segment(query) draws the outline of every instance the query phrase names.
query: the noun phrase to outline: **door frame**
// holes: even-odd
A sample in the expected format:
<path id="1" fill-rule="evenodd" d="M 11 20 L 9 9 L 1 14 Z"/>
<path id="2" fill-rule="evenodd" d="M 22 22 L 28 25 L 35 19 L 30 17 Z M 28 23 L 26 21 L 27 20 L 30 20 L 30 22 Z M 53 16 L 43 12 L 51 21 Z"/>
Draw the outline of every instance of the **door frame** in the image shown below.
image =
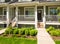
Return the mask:
<path id="1" fill-rule="evenodd" d="M 42 11 L 42 22 L 43 22 L 43 9 L 37 9 L 37 13 L 38 13 L 38 10 L 41 10 Z M 38 14 L 37 15 L 38 15 Z M 38 20 L 38 19 L 37 19 Z"/>

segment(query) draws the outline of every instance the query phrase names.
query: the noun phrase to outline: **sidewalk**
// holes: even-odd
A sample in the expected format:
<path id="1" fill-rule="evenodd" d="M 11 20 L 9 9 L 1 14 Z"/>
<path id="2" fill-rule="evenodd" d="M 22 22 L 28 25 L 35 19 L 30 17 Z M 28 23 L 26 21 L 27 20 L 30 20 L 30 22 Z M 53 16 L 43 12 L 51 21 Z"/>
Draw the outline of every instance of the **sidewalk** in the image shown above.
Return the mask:
<path id="1" fill-rule="evenodd" d="M 39 28 L 38 31 L 38 36 L 37 34 L 38 42 L 36 43 L 41 44 L 55 44 L 53 40 L 49 34 L 48 34 L 44 28 Z"/>

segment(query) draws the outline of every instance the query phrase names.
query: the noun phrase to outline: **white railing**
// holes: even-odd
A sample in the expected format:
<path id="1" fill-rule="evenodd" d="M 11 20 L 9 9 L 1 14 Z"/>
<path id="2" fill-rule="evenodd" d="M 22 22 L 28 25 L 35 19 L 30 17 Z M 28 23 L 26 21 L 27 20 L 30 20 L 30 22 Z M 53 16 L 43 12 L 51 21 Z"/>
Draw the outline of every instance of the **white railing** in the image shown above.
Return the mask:
<path id="1" fill-rule="evenodd" d="M 7 19 L 6 20 L 6 15 L 0 15 L 0 21 L 6 21 Z"/>
<path id="2" fill-rule="evenodd" d="M 18 15 L 18 21 L 35 21 L 35 15 Z"/>
<path id="3" fill-rule="evenodd" d="M 46 22 L 60 22 L 60 16 L 58 15 L 46 15 Z"/>

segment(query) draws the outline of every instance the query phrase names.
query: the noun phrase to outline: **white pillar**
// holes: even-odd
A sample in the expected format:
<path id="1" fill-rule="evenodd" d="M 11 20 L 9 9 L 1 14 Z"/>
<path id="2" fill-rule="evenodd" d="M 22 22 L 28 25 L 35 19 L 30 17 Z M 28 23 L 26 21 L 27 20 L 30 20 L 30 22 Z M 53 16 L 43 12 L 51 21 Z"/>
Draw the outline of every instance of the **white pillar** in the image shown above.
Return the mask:
<path id="1" fill-rule="evenodd" d="M 46 19 L 45 20 L 46 13 L 46 6 L 43 6 L 44 10 L 44 15 L 43 19 L 44 27 L 45 29 Z"/>
<path id="2" fill-rule="evenodd" d="M 9 6 L 7 6 L 7 28 L 9 24 Z"/>
<path id="3" fill-rule="evenodd" d="M 37 30 L 37 4 L 35 7 L 35 27 Z"/>
<path id="4" fill-rule="evenodd" d="M 16 23 L 17 21 L 16 25 L 18 28 L 18 7 L 16 7 Z"/>

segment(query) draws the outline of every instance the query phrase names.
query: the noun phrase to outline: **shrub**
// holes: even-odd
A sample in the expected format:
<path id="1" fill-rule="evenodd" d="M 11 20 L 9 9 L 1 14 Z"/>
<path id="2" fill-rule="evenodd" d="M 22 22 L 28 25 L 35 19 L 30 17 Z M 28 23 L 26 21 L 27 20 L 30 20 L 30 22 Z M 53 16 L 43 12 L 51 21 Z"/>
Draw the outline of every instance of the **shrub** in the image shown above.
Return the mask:
<path id="1" fill-rule="evenodd" d="M 55 28 L 51 26 L 47 29 L 48 34 L 50 32 L 48 31 L 55 30 Z"/>
<path id="2" fill-rule="evenodd" d="M 24 35 L 25 33 L 25 29 L 20 29 L 19 32 L 20 35 Z"/>
<path id="3" fill-rule="evenodd" d="M 30 33 L 31 36 L 36 36 L 37 34 L 37 30 L 31 30 Z"/>
<path id="4" fill-rule="evenodd" d="M 19 32 L 18 28 L 17 30 L 16 28 L 13 32 L 13 34 L 18 34 Z"/>
<path id="5" fill-rule="evenodd" d="M 10 28 L 8 28 L 5 30 L 5 34 L 12 34 L 13 32 L 14 31 Z"/>
<path id="6" fill-rule="evenodd" d="M 30 35 L 30 32 L 28 31 L 31 31 L 26 29 L 25 31 L 25 35 Z"/>
<path id="7" fill-rule="evenodd" d="M 32 30 L 35 28 L 33 27 L 28 28 L 31 30 Z"/>
<path id="8" fill-rule="evenodd" d="M 51 32 L 50 30 L 50 34 L 53 36 L 60 36 L 60 31 L 56 30 L 52 30 Z"/>

